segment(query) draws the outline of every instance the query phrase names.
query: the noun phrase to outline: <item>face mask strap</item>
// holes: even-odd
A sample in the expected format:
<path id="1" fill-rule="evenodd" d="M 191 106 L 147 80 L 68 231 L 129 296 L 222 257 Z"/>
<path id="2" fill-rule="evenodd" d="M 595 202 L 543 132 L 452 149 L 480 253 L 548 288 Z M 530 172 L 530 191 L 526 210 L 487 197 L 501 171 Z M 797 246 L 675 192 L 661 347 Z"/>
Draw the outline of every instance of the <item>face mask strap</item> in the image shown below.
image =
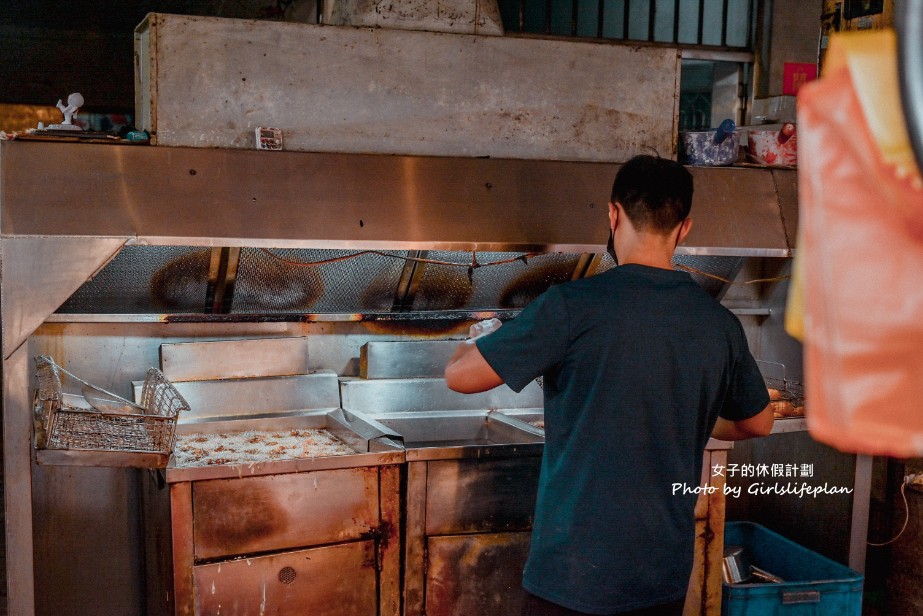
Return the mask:
<path id="1" fill-rule="evenodd" d="M 682 226 L 685 221 L 685 219 L 684 219 L 679 226 L 674 246 L 674 252 L 678 247 L 680 239 L 680 235 L 682 234 Z"/>
<path id="2" fill-rule="evenodd" d="M 618 265 L 618 259 L 615 252 L 614 245 L 614 235 L 611 227 L 607 244 L 607 251 L 612 258 L 616 266 Z"/>

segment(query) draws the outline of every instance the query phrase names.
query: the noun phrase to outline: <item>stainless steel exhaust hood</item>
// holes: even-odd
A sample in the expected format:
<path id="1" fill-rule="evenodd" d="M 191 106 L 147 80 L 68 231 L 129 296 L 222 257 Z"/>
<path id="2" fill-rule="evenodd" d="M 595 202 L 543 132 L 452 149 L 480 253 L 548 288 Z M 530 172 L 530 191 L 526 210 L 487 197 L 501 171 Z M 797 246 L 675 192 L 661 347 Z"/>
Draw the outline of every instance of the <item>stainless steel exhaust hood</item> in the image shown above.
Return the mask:
<path id="1" fill-rule="evenodd" d="M 617 164 L 526 160 L 317 153 L 266 153 L 257 151 L 18 142 L 0 143 L 0 196 L 4 205 L 0 220 L 3 236 L 121 237 L 128 243 L 184 246 L 238 246 L 292 248 L 603 253 L 607 237 L 606 206 Z M 692 214 L 696 224 L 678 254 L 790 257 L 798 214 L 795 171 L 733 168 L 692 168 L 696 183 Z"/>
<path id="2" fill-rule="evenodd" d="M 606 205 L 617 164 L 348 154 L 274 153 L 226 150 L 13 142 L 0 144 L 0 198 L 4 239 L 53 237 L 122 239 L 122 253 L 100 255 L 100 265 L 112 260 L 60 308 L 71 313 L 174 314 L 214 312 L 237 314 L 429 312 L 519 309 L 549 285 L 605 269 Z M 694 229 L 678 252 L 685 265 L 726 276 L 739 266 L 740 257 L 790 257 L 798 214 L 794 171 L 695 167 Z M 707 277 L 699 280 L 717 294 L 722 285 Z M 337 260 L 311 269 L 298 263 Z M 419 259 L 458 263 L 457 267 L 429 264 Z M 217 265 L 224 267 L 219 285 Z M 212 297 L 217 287 L 223 298 Z"/>

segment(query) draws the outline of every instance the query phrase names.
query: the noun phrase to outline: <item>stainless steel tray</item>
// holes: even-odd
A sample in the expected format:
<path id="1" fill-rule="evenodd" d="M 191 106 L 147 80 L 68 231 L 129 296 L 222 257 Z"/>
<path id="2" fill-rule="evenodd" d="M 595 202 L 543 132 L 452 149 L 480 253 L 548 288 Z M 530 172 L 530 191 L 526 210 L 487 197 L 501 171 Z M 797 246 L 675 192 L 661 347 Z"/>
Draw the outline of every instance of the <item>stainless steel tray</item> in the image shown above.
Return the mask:
<path id="1" fill-rule="evenodd" d="M 479 411 L 430 411 L 382 414 L 373 418 L 394 431 L 402 435 L 407 461 L 431 460 L 478 457 L 496 457 L 516 455 L 541 455 L 545 438 L 538 430 L 525 428 L 517 422 L 499 412 L 483 410 Z"/>
<path id="2" fill-rule="evenodd" d="M 536 409 L 509 409 L 507 410 L 498 411 L 509 418 L 524 429 L 535 431 L 544 436 L 544 411 Z"/>
<path id="3" fill-rule="evenodd" d="M 449 359 L 461 342 L 460 340 L 411 340 L 407 341 L 370 341 L 360 348 L 360 377 L 367 379 L 396 378 L 441 378 Z"/>
<path id="4" fill-rule="evenodd" d="M 329 370 L 319 370 L 309 374 L 266 377 L 218 379 L 191 381 L 178 381 L 173 384 L 188 402 L 191 408 L 180 417 L 178 424 L 207 420 L 244 419 L 262 415 L 269 416 L 290 412 L 317 410 L 331 410 L 341 407 L 338 391 L 337 375 Z M 134 382 L 136 400 L 140 391 L 140 383 Z"/>
<path id="5" fill-rule="evenodd" d="M 532 409 L 512 409 L 508 410 L 498 411 L 509 418 L 513 423 L 525 430 L 532 431 L 543 436 L 545 435 L 544 422 L 545 415 L 543 411 Z M 710 438 L 706 444 L 706 450 L 720 450 L 733 448 L 733 443 Z M 792 430 L 776 429 L 781 427 L 777 420 L 774 428 L 773 433 Z M 797 429 L 804 430 L 803 424 Z M 541 421 L 541 427 L 535 423 Z M 792 424 L 793 430 L 796 424 Z"/>
<path id="6" fill-rule="evenodd" d="M 354 454 L 307 458 L 245 462 L 210 466 L 177 467 L 175 458 L 171 460 L 165 471 L 167 483 L 300 472 L 392 464 L 401 464 L 405 458 L 404 450 L 400 447 L 399 437 L 386 427 L 367 417 L 362 417 L 338 409 L 329 411 L 317 411 L 225 420 L 208 420 L 177 425 L 177 435 L 199 433 L 212 434 L 253 430 L 279 431 L 294 429 L 325 429 L 355 450 Z"/>
<path id="7" fill-rule="evenodd" d="M 163 343 L 160 348 L 161 370 L 172 381 L 191 381 L 298 375 L 308 374 L 308 343 L 306 337 L 281 337 L 277 338 L 236 339 L 201 342 Z"/>
<path id="8" fill-rule="evenodd" d="M 518 393 L 503 385 L 482 393 L 472 394 L 462 394 L 449 389 L 444 378 L 392 378 L 368 379 L 341 377 L 339 383 L 342 408 L 347 410 L 360 412 L 373 417 L 402 412 L 456 411 L 460 410 L 479 411 L 525 408 L 540 409 L 543 404 L 543 393 L 537 383 L 532 382 Z"/>

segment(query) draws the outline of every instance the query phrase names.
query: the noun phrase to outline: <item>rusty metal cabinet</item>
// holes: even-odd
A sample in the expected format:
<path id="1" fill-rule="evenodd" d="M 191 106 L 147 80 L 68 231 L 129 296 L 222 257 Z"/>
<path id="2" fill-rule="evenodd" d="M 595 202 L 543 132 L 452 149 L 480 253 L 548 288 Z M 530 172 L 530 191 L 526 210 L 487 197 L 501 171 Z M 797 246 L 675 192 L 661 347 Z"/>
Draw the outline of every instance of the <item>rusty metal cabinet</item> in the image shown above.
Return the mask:
<path id="1" fill-rule="evenodd" d="M 149 562 L 148 613 L 205 616 L 223 613 L 334 616 L 398 616 L 400 611 L 400 465 L 381 465 L 246 477 L 174 482 L 169 484 L 169 519 L 150 529 L 148 541 L 163 554 L 165 545 L 172 546 L 172 561 L 160 559 L 158 575 L 168 581 L 157 588 L 149 573 L 159 563 Z M 159 498 L 154 488 L 148 488 L 145 499 Z M 163 574 L 163 568 L 172 566 L 172 576 Z"/>
<path id="2" fill-rule="evenodd" d="M 539 449 L 528 456 L 418 461 L 408 462 L 405 570 L 405 616 L 506 616 L 521 612 L 524 596 L 521 581 L 529 546 L 541 458 Z"/>
<path id="3" fill-rule="evenodd" d="M 277 553 L 270 555 L 194 566 L 195 612 L 202 615 L 227 613 L 250 614 L 272 613 L 282 615 L 311 614 L 335 616 L 378 616 L 378 605 L 376 587 L 376 546 L 373 540 L 347 542 L 343 544 Z"/>
<path id="4" fill-rule="evenodd" d="M 425 575 L 426 615 L 520 614 L 523 595 L 521 587 L 522 573 L 528 554 L 531 531 L 433 536 L 427 538 L 427 566 Z"/>
<path id="5" fill-rule="evenodd" d="M 524 595 L 520 583 L 529 545 L 540 457 L 489 460 L 445 460 L 408 463 L 407 541 L 405 591 L 405 616 L 466 616 L 472 614 L 505 616 L 519 612 Z M 724 476 L 713 472 L 716 466 L 727 467 L 727 444 L 712 440 L 703 458 L 700 483 L 715 488 L 713 493 L 700 495 L 695 508 L 696 534 L 693 570 L 688 589 L 684 616 L 720 616 L 721 610 L 722 576 L 721 570 L 725 516 Z"/>

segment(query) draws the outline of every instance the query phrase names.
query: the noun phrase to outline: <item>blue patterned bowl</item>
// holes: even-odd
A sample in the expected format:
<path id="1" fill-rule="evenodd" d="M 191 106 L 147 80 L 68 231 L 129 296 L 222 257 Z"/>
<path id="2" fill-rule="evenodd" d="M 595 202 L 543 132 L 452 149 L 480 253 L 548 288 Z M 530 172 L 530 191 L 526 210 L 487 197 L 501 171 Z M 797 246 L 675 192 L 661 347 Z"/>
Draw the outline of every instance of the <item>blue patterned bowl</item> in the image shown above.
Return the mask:
<path id="1" fill-rule="evenodd" d="M 739 153 L 739 133 L 732 120 L 725 120 L 717 129 L 709 131 L 685 132 L 681 133 L 684 153 L 684 162 L 689 165 L 706 166 L 718 166 L 731 165 L 737 161 Z"/>

